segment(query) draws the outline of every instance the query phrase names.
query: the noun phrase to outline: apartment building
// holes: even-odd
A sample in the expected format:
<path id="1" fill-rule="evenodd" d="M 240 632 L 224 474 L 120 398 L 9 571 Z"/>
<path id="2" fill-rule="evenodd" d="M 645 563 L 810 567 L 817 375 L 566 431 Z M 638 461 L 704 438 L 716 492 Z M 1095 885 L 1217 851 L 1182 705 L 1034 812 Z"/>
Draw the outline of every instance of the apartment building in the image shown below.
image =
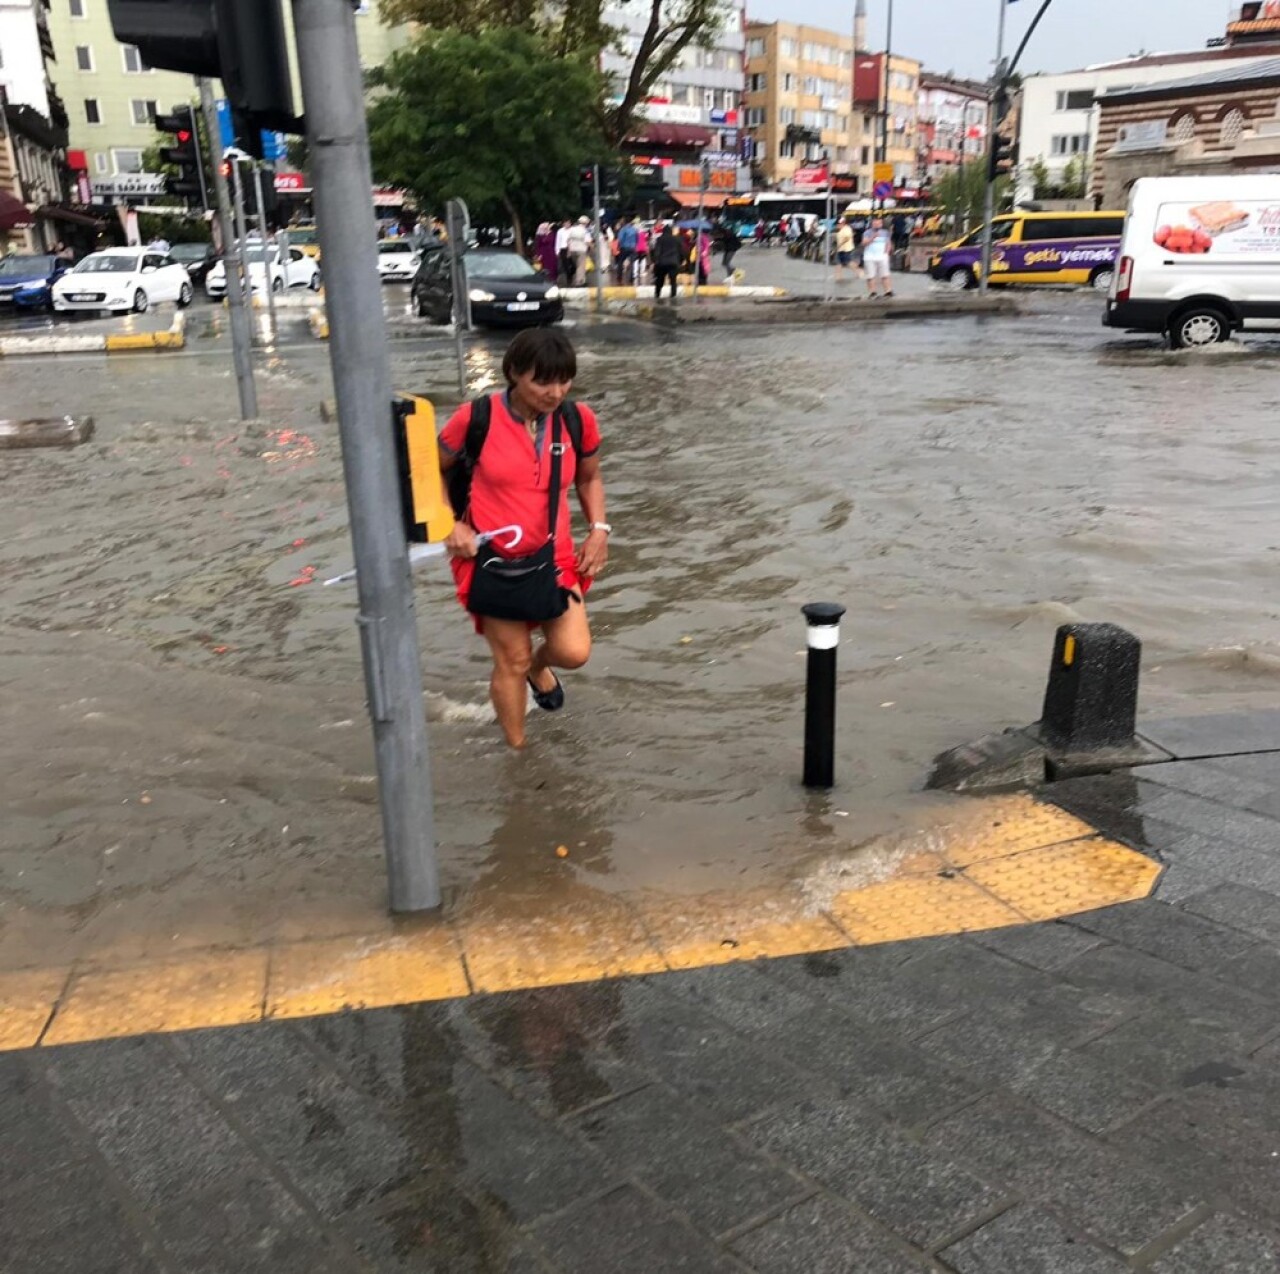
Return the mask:
<path id="1" fill-rule="evenodd" d="M 106 0 L 50 0 L 49 25 L 57 61 L 50 69 L 57 92 L 66 104 L 71 149 L 84 152 L 95 202 L 131 194 L 143 195 L 163 189 L 163 178 L 143 172 L 143 153 L 156 143 L 155 116 L 195 97 L 192 77 L 148 67 L 135 47 L 121 44 L 114 37 Z M 376 5 L 364 3 L 357 12 L 357 29 L 363 65 L 378 65 L 405 40 L 403 32 L 385 27 L 376 15 Z"/>
<path id="2" fill-rule="evenodd" d="M 705 156 L 711 166 L 711 197 L 703 203 L 713 207 L 730 194 L 750 189 L 750 174 L 741 119 L 745 33 L 745 0 L 725 0 L 725 19 L 711 47 L 688 46 L 651 90 L 647 101 L 638 109 L 636 126 L 624 145 L 648 194 L 668 193 L 679 203 L 695 203 L 702 180 L 701 162 Z M 613 3 L 605 8 L 605 22 L 623 32 L 619 48 L 606 50 L 600 62 L 619 101 L 649 20 L 648 7 Z"/>
<path id="3" fill-rule="evenodd" d="M 917 119 L 919 154 L 918 170 L 922 180 L 935 181 L 949 171 L 981 157 L 985 154 L 988 106 L 986 86 L 978 82 L 924 72 L 920 78 Z"/>
<path id="4" fill-rule="evenodd" d="M 746 33 L 746 89 L 744 101 L 747 130 L 753 142 L 755 175 L 761 185 L 790 189 L 795 172 L 810 160 L 827 160 L 835 188 L 849 193 L 869 191 L 872 156 L 871 117 L 853 104 L 854 39 L 852 33 L 845 35 L 799 24 L 748 22 Z"/>
<path id="5" fill-rule="evenodd" d="M 921 62 L 898 54 L 859 50 L 855 59 L 853 100 L 856 107 L 872 117 L 875 160 L 892 165 L 894 186 L 914 186 L 919 178 L 919 138 L 918 121 Z"/>

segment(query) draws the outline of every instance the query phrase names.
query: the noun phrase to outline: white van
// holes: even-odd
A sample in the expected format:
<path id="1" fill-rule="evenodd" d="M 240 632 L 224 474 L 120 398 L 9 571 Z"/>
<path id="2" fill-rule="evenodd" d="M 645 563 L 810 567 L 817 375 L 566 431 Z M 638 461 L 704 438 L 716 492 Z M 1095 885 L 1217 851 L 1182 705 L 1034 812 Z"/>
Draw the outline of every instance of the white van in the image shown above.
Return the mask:
<path id="1" fill-rule="evenodd" d="M 1146 178 L 1133 185 L 1116 274 L 1109 290 L 1104 325 L 1131 331 L 1166 333 L 1175 348 L 1203 346 L 1228 339 L 1237 330 L 1280 330 L 1280 175 Z"/>

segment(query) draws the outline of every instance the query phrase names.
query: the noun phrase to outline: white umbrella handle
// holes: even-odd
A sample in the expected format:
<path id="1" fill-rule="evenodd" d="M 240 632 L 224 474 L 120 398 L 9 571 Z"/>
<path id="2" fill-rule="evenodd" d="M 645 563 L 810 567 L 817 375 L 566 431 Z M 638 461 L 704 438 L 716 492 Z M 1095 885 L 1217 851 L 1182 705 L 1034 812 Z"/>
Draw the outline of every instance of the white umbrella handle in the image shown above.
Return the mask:
<path id="1" fill-rule="evenodd" d="M 508 551 L 514 548 L 521 542 L 523 532 L 521 527 L 513 524 L 491 531 L 477 534 L 476 538 L 477 546 L 504 536 L 510 536 L 509 541 L 501 546 Z M 428 544 L 413 543 L 409 547 L 408 555 L 411 569 L 421 562 L 443 555 L 446 547 L 442 541 Z M 323 581 L 323 586 L 329 586 L 348 582 L 356 578 L 357 572 L 354 568 Z"/>

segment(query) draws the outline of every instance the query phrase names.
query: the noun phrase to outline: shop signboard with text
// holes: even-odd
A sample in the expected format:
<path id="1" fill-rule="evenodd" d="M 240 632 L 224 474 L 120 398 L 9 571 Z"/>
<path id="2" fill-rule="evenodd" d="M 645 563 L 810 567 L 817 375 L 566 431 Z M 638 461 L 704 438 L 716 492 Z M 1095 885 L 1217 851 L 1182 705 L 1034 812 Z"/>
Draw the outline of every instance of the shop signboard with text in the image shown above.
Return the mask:
<path id="1" fill-rule="evenodd" d="M 827 187 L 829 183 L 829 167 L 825 165 L 798 168 L 795 172 L 792 179 L 793 187 L 796 191 L 807 190 L 817 190 Z"/>

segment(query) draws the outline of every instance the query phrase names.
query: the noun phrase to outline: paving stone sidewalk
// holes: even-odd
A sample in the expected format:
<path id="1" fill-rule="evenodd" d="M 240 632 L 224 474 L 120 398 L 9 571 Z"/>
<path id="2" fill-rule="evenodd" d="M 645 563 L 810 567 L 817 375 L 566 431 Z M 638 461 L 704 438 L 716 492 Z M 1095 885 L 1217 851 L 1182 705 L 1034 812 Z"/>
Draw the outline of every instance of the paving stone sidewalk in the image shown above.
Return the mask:
<path id="1" fill-rule="evenodd" d="M 1169 724 L 1157 740 L 1175 759 L 1127 773 L 1055 784 L 1046 795 L 1169 864 L 1155 898 L 1058 922 L 956 937 L 312 1019 L 0 1054 L 0 1269 L 20 1274 L 108 1271 L 360 1271 L 841 1274 L 1042 1274 L 1143 1270 L 1164 1274 L 1259 1274 L 1280 1268 L 1280 725 L 1254 720 Z"/>

